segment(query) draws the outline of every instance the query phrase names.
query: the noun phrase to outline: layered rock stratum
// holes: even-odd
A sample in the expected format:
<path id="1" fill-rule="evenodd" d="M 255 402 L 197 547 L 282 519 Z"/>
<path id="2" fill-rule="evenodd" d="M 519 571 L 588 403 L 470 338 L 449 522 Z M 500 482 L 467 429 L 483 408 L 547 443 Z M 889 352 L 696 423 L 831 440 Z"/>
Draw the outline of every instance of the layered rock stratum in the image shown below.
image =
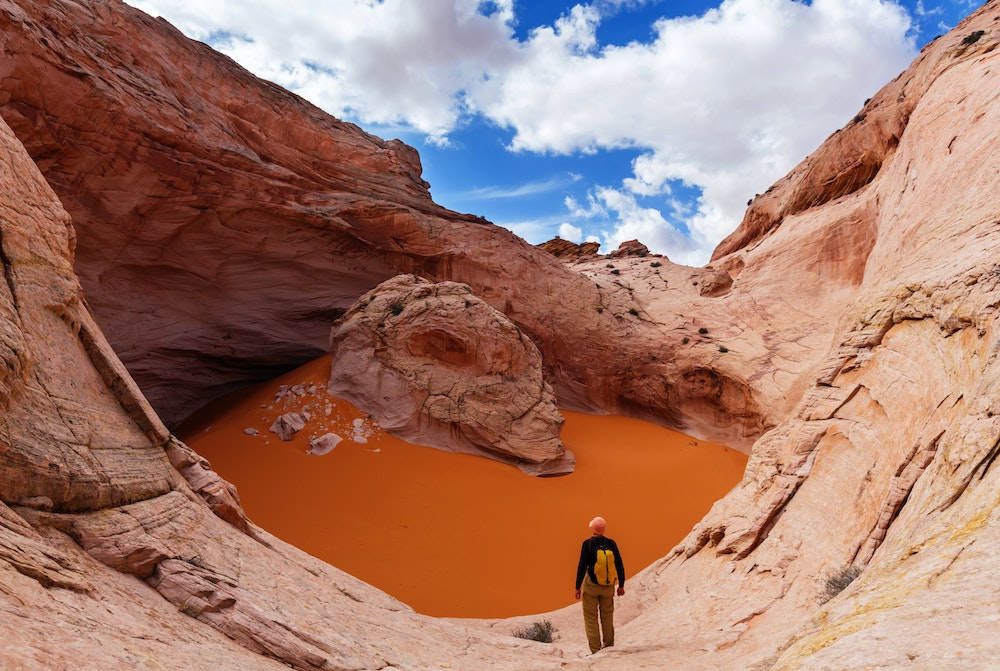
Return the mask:
<path id="1" fill-rule="evenodd" d="M 227 59 L 119 2 L 0 1 L 0 184 L 2 359 L 0 374 L 0 660 L 5 668 L 371 669 L 988 669 L 1000 653 L 994 589 L 1000 548 L 1000 431 L 997 309 L 1000 304 L 1000 172 L 996 160 L 1000 117 L 1000 3 L 993 0 L 934 43 L 801 165 L 758 198 L 706 268 L 687 268 L 647 256 L 561 261 L 486 222 L 433 205 L 413 150 L 372 137 L 249 75 Z M 221 390 L 322 351 L 332 324 L 363 292 L 400 273 L 464 284 L 534 340 L 560 403 L 592 411 L 625 412 L 751 449 L 746 476 L 667 557 L 633 578 L 617 610 L 618 646 L 586 659 L 577 609 L 547 614 L 562 635 L 552 646 L 511 638 L 512 622 L 452 622 L 420 617 L 394 599 L 276 540 L 245 518 L 234 490 L 171 434 L 156 411 L 170 422 Z M 844 591 L 826 590 L 826 578 L 855 575 Z"/>

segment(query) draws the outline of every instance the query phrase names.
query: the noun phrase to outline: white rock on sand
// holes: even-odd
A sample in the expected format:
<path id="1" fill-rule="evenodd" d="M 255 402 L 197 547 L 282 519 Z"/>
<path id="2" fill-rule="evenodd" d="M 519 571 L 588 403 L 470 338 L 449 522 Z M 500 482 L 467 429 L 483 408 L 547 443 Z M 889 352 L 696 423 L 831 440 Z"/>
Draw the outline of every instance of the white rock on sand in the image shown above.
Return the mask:
<path id="1" fill-rule="evenodd" d="M 269 431 L 278 435 L 281 440 L 286 441 L 290 440 L 292 436 L 304 427 L 309 418 L 308 412 L 291 412 L 279 416 L 271 426 Z"/>
<path id="2" fill-rule="evenodd" d="M 343 439 L 338 435 L 334 433 L 327 433 L 319 437 L 310 440 L 310 448 L 307 453 L 320 456 L 327 454 L 333 450 Z"/>

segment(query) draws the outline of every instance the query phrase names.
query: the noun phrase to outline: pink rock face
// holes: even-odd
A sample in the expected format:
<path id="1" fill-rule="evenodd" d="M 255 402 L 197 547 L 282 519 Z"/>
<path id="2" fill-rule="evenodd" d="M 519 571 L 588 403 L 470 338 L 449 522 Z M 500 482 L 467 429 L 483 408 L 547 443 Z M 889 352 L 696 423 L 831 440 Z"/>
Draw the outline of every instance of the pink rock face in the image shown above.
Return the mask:
<path id="1" fill-rule="evenodd" d="M 595 662 L 609 669 L 845 669 L 994 666 L 1000 520 L 1000 406 L 1000 255 L 998 141 L 1000 114 L 1000 8 L 994 1 L 926 48 L 910 69 L 873 98 L 860 115 L 753 205 L 740 229 L 718 249 L 711 269 L 688 268 L 642 256 L 560 262 L 487 224 L 432 205 L 410 150 L 341 124 L 121 3 L 0 0 L 2 110 L 72 214 L 86 295 L 146 388 L 171 412 L 281 362 L 323 350 L 330 323 L 362 293 L 403 271 L 439 281 L 461 279 L 540 348 L 545 375 L 564 402 L 583 409 L 622 411 L 754 448 L 745 477 L 665 559 L 633 578 L 616 611 L 622 645 Z M 577 607 L 550 615 L 562 637 L 551 647 L 511 639 L 509 623 L 435 622 L 267 535 L 246 521 L 234 492 L 198 456 L 170 437 L 96 326 L 73 273 L 71 221 L 12 133 L 0 123 L 0 251 L 0 610 L 0 664 L 5 668 L 112 668 L 169 663 L 186 669 L 587 668 Z M 536 365 L 506 340 L 423 319 L 420 299 L 376 308 L 376 298 L 350 319 L 385 319 L 338 340 L 356 386 L 369 359 L 394 364 L 372 375 L 394 399 L 437 384 L 421 364 L 501 378 Z M 443 393 L 426 396 L 441 423 L 455 417 L 455 399 Z M 838 596 L 823 585 L 853 567 L 862 573 Z M 476 425 L 474 436 L 500 436 L 507 423 Z M 380 322 L 393 347 L 382 352 L 371 344 Z M 443 294 L 449 309 L 466 310 L 462 294 Z M 489 332 L 491 315 L 478 305 L 477 329 Z"/>
<path id="2" fill-rule="evenodd" d="M 482 218 L 448 211 L 432 202 L 416 151 L 398 141 L 385 141 L 333 118 L 298 97 L 254 77 L 227 58 L 122 2 L 0 1 L 0 31 L 5 57 L 0 60 L 0 110 L 70 213 L 76 233 L 76 271 L 101 330 L 168 427 L 209 400 L 240 385 L 269 378 L 327 352 L 329 328 L 365 292 L 399 273 L 468 284 L 476 295 L 512 320 L 542 353 L 544 373 L 564 408 L 635 416 L 745 449 L 787 409 L 787 403 L 731 407 L 708 402 L 694 417 L 676 405 L 678 377 L 666 369 L 676 359 L 682 368 L 712 368 L 725 378 L 766 379 L 773 364 L 765 353 L 746 371 L 719 371 L 715 351 L 678 351 L 685 322 L 705 311 L 682 291 L 673 293 L 667 328 L 645 308 L 646 292 L 634 291 L 626 277 L 589 277 Z"/>
<path id="3" fill-rule="evenodd" d="M 309 670 L 384 668 L 390 658 L 404 668 L 434 668 L 443 658 L 468 668 L 507 669 L 526 658 L 510 648 L 507 637 L 434 622 L 374 589 L 270 536 L 247 521 L 234 489 L 215 474 L 206 461 L 168 434 L 94 324 L 72 271 L 72 232 L 67 215 L 5 123 L 0 125 L 0 262 L 5 280 L 0 286 L 0 518 L 0 669 L 126 668 L 137 664 L 205 671 L 266 671 L 290 667 Z M 534 665 L 548 666 L 552 653 L 528 653 Z"/>
<path id="4" fill-rule="evenodd" d="M 408 441 L 456 451 L 480 454 L 515 464 L 527 473 L 549 475 L 572 471 L 573 461 L 558 438 L 563 419 L 557 410 L 552 389 L 543 379 L 541 357 L 535 345 L 510 320 L 474 295 L 468 286 L 456 283 L 432 283 L 406 274 L 383 283 L 365 295 L 334 327 L 331 334 L 332 367 L 328 391 L 377 416 L 383 429 Z"/>

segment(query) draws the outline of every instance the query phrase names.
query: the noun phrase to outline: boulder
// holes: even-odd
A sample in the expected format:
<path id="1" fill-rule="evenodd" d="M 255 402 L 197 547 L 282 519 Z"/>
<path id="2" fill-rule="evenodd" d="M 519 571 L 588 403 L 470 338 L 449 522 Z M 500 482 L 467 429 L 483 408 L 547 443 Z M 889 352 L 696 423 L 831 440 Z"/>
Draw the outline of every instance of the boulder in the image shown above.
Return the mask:
<path id="1" fill-rule="evenodd" d="M 536 246 L 559 259 L 570 260 L 595 257 L 599 254 L 600 242 L 586 242 L 578 244 L 558 237 Z"/>
<path id="2" fill-rule="evenodd" d="M 304 428 L 309 419 L 308 413 L 304 412 L 294 412 L 290 413 L 286 413 L 278 417 L 269 428 L 269 431 L 278 435 L 281 440 L 286 441 L 290 440 L 293 435 Z"/>
<path id="3" fill-rule="evenodd" d="M 649 255 L 649 250 L 647 246 L 637 240 L 629 240 L 621 243 L 618 248 L 609 254 L 609 258 L 619 258 L 632 256 L 639 257 L 645 257 Z"/>
<path id="4" fill-rule="evenodd" d="M 320 456 L 330 453 L 343 440 L 340 436 L 334 433 L 326 433 L 318 437 L 310 440 L 310 448 L 307 452 L 314 455 Z"/>
<path id="5" fill-rule="evenodd" d="M 563 418 L 558 412 L 551 387 L 544 381 L 542 361 L 537 347 L 515 324 L 475 295 L 467 285 L 452 282 L 432 283 L 409 274 L 390 279 L 364 295 L 332 329 L 330 343 L 333 360 L 327 391 L 378 417 L 380 426 L 393 435 L 415 443 L 456 451 L 483 454 L 516 465 L 528 473 L 550 475 L 572 471 L 573 460 L 558 437 Z"/>

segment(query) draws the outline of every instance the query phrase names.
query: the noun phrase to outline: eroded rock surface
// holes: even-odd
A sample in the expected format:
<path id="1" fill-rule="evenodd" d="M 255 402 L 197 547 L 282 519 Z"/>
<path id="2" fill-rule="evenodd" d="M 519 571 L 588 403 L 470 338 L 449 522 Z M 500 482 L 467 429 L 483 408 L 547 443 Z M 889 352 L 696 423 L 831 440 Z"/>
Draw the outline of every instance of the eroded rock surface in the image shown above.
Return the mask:
<path id="1" fill-rule="evenodd" d="M 211 399 L 242 384 L 270 378 L 326 353 L 330 327 L 362 294 L 398 274 L 412 273 L 431 281 L 459 281 L 515 323 L 541 350 L 546 376 L 563 408 L 636 416 L 746 450 L 765 428 L 781 420 L 789 405 L 780 401 L 729 407 L 708 399 L 695 417 L 676 405 L 675 382 L 664 361 L 685 359 L 684 367 L 714 370 L 720 365 L 711 349 L 679 351 L 681 335 L 671 338 L 673 325 L 702 312 L 681 290 L 671 298 L 667 328 L 648 315 L 644 297 L 623 277 L 589 279 L 545 252 L 478 217 L 448 211 L 432 202 L 416 151 L 400 142 L 382 140 L 333 118 L 298 97 L 258 79 L 203 44 L 186 39 L 171 26 L 117 1 L 0 0 L 0 112 L 21 140 L 72 217 L 77 236 L 75 267 L 97 323 L 168 428 Z M 740 383 L 752 387 L 771 374 L 772 361 L 764 354 L 739 371 Z M 766 386 L 753 392 L 773 401 L 781 392 Z M 715 370 L 730 378 L 735 371 Z"/>
<path id="2" fill-rule="evenodd" d="M 181 668 L 199 670 L 433 668 L 442 658 L 461 666 L 504 669 L 528 659 L 547 664 L 553 651 L 535 650 L 507 636 L 474 634 L 457 625 L 425 618 L 381 592 L 280 542 L 248 521 L 233 489 L 211 470 L 208 463 L 171 436 L 149 406 L 92 321 L 72 270 L 72 232 L 67 215 L 8 127 L 0 121 L 0 259 L 5 280 L 0 287 L 0 461 L 0 667 L 13 671 L 44 669 Z"/>
<path id="3" fill-rule="evenodd" d="M 558 412 L 551 387 L 543 379 L 541 354 L 529 338 L 511 321 L 473 294 L 469 286 L 451 282 L 431 283 L 409 274 L 385 282 L 363 296 L 332 330 L 330 347 L 333 360 L 328 391 L 379 417 L 381 428 L 408 441 L 456 451 L 485 454 L 517 465 L 528 473 L 550 475 L 572 471 L 573 461 L 558 436 L 564 418 Z"/>
<path id="4" fill-rule="evenodd" d="M 568 258 L 572 259 L 583 258 L 589 258 L 598 256 L 600 245 L 598 242 L 586 242 L 578 244 L 561 238 L 555 238 L 539 245 L 539 248 L 559 258 Z"/>
<path id="5" fill-rule="evenodd" d="M 190 273 L 168 251 L 210 248 L 223 238 L 232 253 L 183 290 L 214 304 L 209 283 L 231 288 L 251 279 L 259 258 L 228 236 L 237 219 L 227 203 L 232 184 L 252 184 L 260 201 L 241 210 L 248 238 L 267 252 L 266 230 L 289 248 L 330 245 L 348 272 L 304 264 L 345 292 L 311 306 L 349 305 L 366 288 L 406 270 L 438 280 L 461 278 L 541 345 L 547 375 L 562 398 L 583 407 L 614 409 L 756 442 L 745 477 L 667 557 L 633 578 L 616 611 L 615 649 L 585 658 L 578 607 L 546 615 L 561 634 L 552 646 L 510 638 L 513 623 L 435 621 L 270 537 L 247 521 L 234 494 L 206 463 L 169 437 L 90 317 L 73 274 L 70 220 L 7 127 L 0 124 L 0 249 L 5 279 L 0 294 L 0 658 L 9 669 L 162 666 L 193 669 L 370 668 L 808 670 L 991 668 L 999 654 L 994 584 L 1000 581 L 1000 408 L 1000 328 L 1000 170 L 996 169 L 1000 103 L 1000 5 L 994 0 L 932 45 L 847 126 L 752 206 L 744 225 L 716 253 L 711 270 L 686 268 L 646 256 L 560 262 L 479 222 L 429 211 L 419 192 L 401 206 L 400 188 L 360 174 L 368 159 L 422 191 L 405 148 L 384 146 L 349 128 L 338 143 L 309 129 L 335 122 L 117 3 L 0 2 L 5 51 L 2 106 L 73 214 L 80 247 L 98 229 L 121 263 L 90 241 L 97 263 L 80 271 L 111 297 L 120 289 L 126 325 L 137 313 L 130 286 L 156 249 L 158 291 Z M 191 348 L 216 364 L 233 357 L 218 382 L 250 369 L 247 343 L 289 337 L 287 321 L 226 331 L 175 294 L 160 294 L 175 302 L 137 336 L 123 325 L 118 335 L 166 355 L 150 364 L 188 389 L 167 344 L 191 326 Z M 358 160 L 357 175 L 287 159 L 305 138 Z M 851 566 L 861 574 L 832 599 L 823 583 Z M 190 75 L 165 86 L 164 53 Z M 276 294 L 293 292 L 251 283 L 269 314 Z M 245 164 L 244 182 L 212 179 Z M 337 190 L 356 177 L 366 196 Z M 142 142 L 128 130 L 150 115 Z M 280 101 L 290 109 L 285 125 L 275 120 Z M 338 186 L 316 190 L 329 169 Z M 113 136 L 138 157 L 102 142 Z M 193 86 L 211 80 L 214 100 Z M 75 136 L 73 123 L 93 124 Z"/>

